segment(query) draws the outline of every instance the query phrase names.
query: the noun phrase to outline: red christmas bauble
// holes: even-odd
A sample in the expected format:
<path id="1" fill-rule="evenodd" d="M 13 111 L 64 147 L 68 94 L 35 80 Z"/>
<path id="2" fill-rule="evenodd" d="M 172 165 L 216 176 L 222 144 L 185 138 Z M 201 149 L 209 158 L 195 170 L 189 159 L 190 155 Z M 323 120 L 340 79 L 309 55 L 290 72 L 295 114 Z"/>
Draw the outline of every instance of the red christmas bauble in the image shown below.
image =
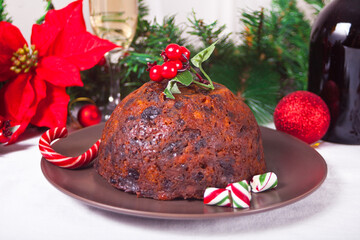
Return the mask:
<path id="1" fill-rule="evenodd" d="M 325 135 L 330 123 L 330 112 L 325 102 L 320 97 L 313 93 L 306 91 L 296 91 L 286 96 L 280 100 L 274 111 L 274 122 L 277 130 L 285 132 L 298 138 L 309 144 L 313 143 L 321 139 Z"/>
<path id="2" fill-rule="evenodd" d="M 85 127 L 97 124 L 101 122 L 101 119 L 102 115 L 100 111 L 96 105 L 91 104 L 87 104 L 80 108 L 79 112 L 78 113 L 78 120 L 80 124 L 84 127 Z"/>

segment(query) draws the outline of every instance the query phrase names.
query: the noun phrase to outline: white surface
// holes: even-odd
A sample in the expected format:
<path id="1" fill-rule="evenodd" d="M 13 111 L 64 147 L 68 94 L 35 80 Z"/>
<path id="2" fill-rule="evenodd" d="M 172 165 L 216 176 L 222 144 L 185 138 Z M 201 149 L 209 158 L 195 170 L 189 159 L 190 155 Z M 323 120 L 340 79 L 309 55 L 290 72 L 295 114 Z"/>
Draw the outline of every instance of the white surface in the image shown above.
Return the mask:
<path id="1" fill-rule="evenodd" d="M 162 220 L 146 219 L 117 214 L 90 207 L 64 194 L 56 189 L 46 180 L 41 171 L 40 164 L 41 157 L 37 145 L 40 134 L 11 146 L 0 146 L 0 239 L 55 239 L 152 239 L 244 239 L 248 238 L 254 239 L 359 239 L 360 231 L 358 224 L 360 213 L 360 176 L 359 172 L 360 164 L 360 146 L 356 146 L 327 143 L 322 143 L 317 150 L 324 158 L 328 165 L 328 176 L 322 186 L 316 191 L 304 199 L 293 204 L 267 212 L 252 215 L 221 219 L 188 221 Z"/>

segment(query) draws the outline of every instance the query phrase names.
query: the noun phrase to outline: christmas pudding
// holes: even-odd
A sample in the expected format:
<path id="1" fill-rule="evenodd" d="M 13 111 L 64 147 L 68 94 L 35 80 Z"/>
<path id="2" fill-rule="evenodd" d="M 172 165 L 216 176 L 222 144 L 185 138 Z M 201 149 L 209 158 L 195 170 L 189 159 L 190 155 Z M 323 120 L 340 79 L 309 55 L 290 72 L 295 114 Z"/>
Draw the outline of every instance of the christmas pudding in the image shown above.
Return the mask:
<path id="1" fill-rule="evenodd" d="M 103 131 L 98 157 L 94 164 L 95 170 L 113 186 L 124 191 L 137 194 L 137 196 L 163 200 L 182 199 L 202 199 L 205 189 L 210 186 L 224 188 L 230 183 L 243 180 L 250 180 L 252 176 L 266 172 L 262 143 L 258 124 L 248 106 L 223 85 L 214 83 L 214 90 L 210 91 L 193 83 L 187 87 L 179 86 L 182 94 L 177 94 L 175 99 L 167 99 L 163 92 L 166 86 L 166 82 L 148 82 L 121 101 L 107 122 Z"/>

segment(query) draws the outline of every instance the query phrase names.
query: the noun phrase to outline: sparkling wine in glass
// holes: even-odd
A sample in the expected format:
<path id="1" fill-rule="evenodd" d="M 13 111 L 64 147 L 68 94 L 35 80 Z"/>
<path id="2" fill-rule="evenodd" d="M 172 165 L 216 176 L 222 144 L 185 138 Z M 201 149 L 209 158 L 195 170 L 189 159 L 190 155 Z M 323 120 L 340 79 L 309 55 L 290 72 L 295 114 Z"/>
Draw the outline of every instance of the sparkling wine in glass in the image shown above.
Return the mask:
<path id="1" fill-rule="evenodd" d="M 100 37 L 108 40 L 122 47 L 121 48 L 117 48 L 109 52 L 105 56 L 110 73 L 110 81 L 108 103 L 104 110 L 104 117 L 106 121 L 109 118 L 112 112 L 120 101 L 120 80 L 118 75 L 120 71 L 119 60 L 128 49 L 134 37 L 136 31 L 138 12 L 137 0 L 89 0 L 90 14 L 90 23 L 96 35 Z"/>

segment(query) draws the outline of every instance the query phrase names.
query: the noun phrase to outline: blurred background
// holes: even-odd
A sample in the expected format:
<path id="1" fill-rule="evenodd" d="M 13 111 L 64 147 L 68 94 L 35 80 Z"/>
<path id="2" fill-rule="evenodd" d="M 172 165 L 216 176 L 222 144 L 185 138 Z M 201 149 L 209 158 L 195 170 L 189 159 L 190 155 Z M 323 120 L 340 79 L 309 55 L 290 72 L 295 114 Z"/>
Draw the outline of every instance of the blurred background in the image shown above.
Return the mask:
<path id="1" fill-rule="evenodd" d="M 192 56 L 217 40 L 216 50 L 210 60 L 204 63 L 204 68 L 213 80 L 226 86 L 235 94 L 246 102 L 252 110 L 259 123 L 266 123 L 272 120 L 272 114 L 277 102 L 285 95 L 296 90 L 306 90 L 307 84 L 309 41 L 310 37 L 311 25 L 326 1 L 318 0 L 186 0 L 179 1 L 172 0 L 139 0 L 139 17 L 135 36 L 129 49 L 118 64 L 121 71 L 119 72 L 121 99 L 149 80 L 146 63 L 156 61 L 161 64 L 160 52 L 171 42 L 175 42 L 190 49 Z M 93 68 L 82 73 L 83 88 L 73 87 L 66 89 L 72 100 L 82 97 L 89 97 L 99 106 L 105 106 L 112 87 L 109 87 L 109 67 L 99 64 Z M 12 23 L 18 27 L 29 43 L 32 25 L 46 13 L 47 0 L 5 0 L 7 13 L 11 17 Z M 88 31 L 93 32 L 90 23 L 88 0 L 83 0 L 83 7 L 84 17 Z M 56 10 L 67 6 L 72 0 L 51 0 Z"/>
<path id="2" fill-rule="evenodd" d="M 227 0 L 223 1 L 217 0 L 184 0 L 180 1 L 174 0 L 143 0 L 149 8 L 149 15 L 146 17 L 150 20 L 156 19 L 161 21 L 166 16 L 176 15 L 176 24 L 187 24 L 187 18 L 191 15 L 191 11 L 195 11 L 199 18 L 203 19 L 208 22 L 218 20 L 220 24 L 226 24 L 228 32 L 236 31 L 240 31 L 241 27 L 241 23 L 238 20 L 242 10 L 257 10 L 262 7 L 269 8 L 272 0 Z M 41 16 L 44 14 L 44 10 L 46 6 L 46 1 L 42 0 L 12 0 L 10 1 L 5 1 L 7 5 L 7 11 L 12 18 L 14 25 L 18 26 L 28 41 L 30 38 L 32 24 Z M 87 0 L 84 0 L 84 15 L 88 30 L 92 31 L 89 21 L 89 5 Z M 63 8 L 73 0 L 53 0 L 53 3 L 56 9 Z"/>

